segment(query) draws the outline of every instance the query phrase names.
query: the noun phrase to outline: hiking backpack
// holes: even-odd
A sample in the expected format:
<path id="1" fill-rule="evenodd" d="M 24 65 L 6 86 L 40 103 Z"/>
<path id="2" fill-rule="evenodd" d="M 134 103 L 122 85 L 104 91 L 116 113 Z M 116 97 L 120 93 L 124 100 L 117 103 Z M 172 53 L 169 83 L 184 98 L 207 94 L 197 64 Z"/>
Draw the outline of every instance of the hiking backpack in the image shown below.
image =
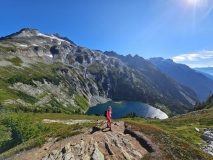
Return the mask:
<path id="1" fill-rule="evenodd" d="M 108 111 L 107 109 L 104 113 L 104 116 L 107 117 L 107 113 Z"/>

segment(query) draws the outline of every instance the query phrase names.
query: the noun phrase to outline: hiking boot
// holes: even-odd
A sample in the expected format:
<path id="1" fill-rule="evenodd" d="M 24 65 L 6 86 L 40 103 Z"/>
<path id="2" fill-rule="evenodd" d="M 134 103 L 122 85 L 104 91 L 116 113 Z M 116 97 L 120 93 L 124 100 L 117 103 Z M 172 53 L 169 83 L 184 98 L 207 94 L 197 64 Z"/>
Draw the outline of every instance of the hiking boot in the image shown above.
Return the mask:
<path id="1" fill-rule="evenodd" d="M 112 132 L 112 129 L 111 128 L 108 130 Z"/>

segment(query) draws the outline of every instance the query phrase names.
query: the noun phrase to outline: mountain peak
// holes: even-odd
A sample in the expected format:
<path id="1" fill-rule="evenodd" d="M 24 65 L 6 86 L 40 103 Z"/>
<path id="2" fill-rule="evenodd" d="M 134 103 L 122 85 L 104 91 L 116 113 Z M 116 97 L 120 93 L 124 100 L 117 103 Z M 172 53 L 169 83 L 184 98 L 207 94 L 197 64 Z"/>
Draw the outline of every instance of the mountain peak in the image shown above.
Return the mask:
<path id="1" fill-rule="evenodd" d="M 63 42 L 61 41 L 65 41 L 70 44 L 74 44 L 75 46 L 75 43 L 66 37 L 63 37 L 58 34 L 59 33 L 53 34 L 44 34 L 39 31 L 36 29 L 26 28 L 25 28 L 21 29 L 21 30 L 17 32 L 4 37 L 2 37 L 0 38 L 1 40 L 6 39 L 28 39 L 28 40 L 33 38 L 34 40 L 34 37 L 41 37 L 49 39 L 53 39 Z"/>
<path id="2" fill-rule="evenodd" d="M 19 33 L 19 36 L 29 36 L 27 37 L 32 36 L 38 36 L 40 32 L 37 30 L 36 29 L 24 28 L 25 29 L 21 29 L 18 33 Z"/>
<path id="3" fill-rule="evenodd" d="M 21 30 L 17 32 L 4 37 L 1 38 L 17 38 L 26 37 L 37 36 L 41 33 L 36 29 L 25 28 L 21 29 Z"/>
<path id="4" fill-rule="evenodd" d="M 36 29 L 28 28 L 24 28 L 19 31 L 20 32 L 40 32 Z"/>
<path id="5" fill-rule="evenodd" d="M 108 55 L 106 56 L 111 56 L 116 57 L 118 54 L 116 52 L 112 51 L 105 51 L 104 54 Z"/>
<path id="6" fill-rule="evenodd" d="M 166 63 L 170 63 L 175 64 L 173 60 L 171 59 L 165 59 L 161 57 L 152 57 L 154 58 L 150 58 L 149 61 L 152 63 L 163 63 L 161 62 Z"/>

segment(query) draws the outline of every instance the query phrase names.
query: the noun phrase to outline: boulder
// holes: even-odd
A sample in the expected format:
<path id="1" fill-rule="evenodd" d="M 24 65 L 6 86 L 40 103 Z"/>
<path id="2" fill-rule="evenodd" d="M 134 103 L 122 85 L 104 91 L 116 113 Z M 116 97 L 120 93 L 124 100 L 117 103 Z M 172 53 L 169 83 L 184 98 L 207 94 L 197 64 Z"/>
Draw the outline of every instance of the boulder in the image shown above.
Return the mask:
<path id="1" fill-rule="evenodd" d="M 211 141 L 213 141 L 213 132 L 211 131 L 205 131 L 207 132 L 203 132 L 205 133 L 201 135 L 201 138 L 205 140 L 206 142 L 206 140 Z"/>
<path id="2" fill-rule="evenodd" d="M 199 129 L 195 127 L 194 129 L 198 132 L 201 131 Z"/>
<path id="3" fill-rule="evenodd" d="M 100 151 L 98 147 L 98 145 L 96 141 L 94 144 L 95 149 L 91 157 L 91 160 L 104 160 L 104 156 Z"/>

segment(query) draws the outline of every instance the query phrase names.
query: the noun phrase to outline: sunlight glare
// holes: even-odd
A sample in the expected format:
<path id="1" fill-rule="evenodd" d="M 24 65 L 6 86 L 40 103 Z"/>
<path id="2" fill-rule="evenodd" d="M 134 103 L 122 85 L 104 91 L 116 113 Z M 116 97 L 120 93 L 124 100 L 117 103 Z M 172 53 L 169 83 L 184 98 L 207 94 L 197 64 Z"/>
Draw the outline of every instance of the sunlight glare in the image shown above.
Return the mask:
<path id="1" fill-rule="evenodd" d="M 206 7 L 207 3 L 208 5 L 208 0 L 186 0 L 186 1 L 189 6 L 198 7 Z"/>

